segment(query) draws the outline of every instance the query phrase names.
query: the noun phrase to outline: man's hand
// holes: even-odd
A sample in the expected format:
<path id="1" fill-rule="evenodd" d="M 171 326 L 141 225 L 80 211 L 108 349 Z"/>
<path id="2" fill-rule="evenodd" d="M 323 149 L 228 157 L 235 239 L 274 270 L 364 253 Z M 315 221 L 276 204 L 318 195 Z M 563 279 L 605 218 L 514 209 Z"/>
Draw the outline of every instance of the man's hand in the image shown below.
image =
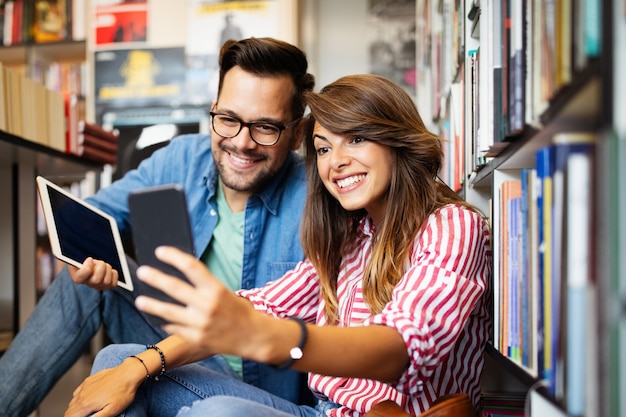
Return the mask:
<path id="1" fill-rule="evenodd" d="M 140 362 L 133 358 L 128 358 L 117 367 L 103 370 L 87 378 L 73 393 L 73 397 L 65 413 L 65 417 L 83 417 L 89 415 L 99 417 L 114 416 L 118 415 L 130 405 L 134 398 L 137 390 L 146 377 L 146 372 Z"/>
<path id="2" fill-rule="evenodd" d="M 68 269 L 70 276 L 74 283 L 79 284 L 83 284 L 100 291 L 110 289 L 117 286 L 118 278 L 118 272 L 108 263 L 88 257 L 83 263 L 80 268 L 68 265 Z"/>

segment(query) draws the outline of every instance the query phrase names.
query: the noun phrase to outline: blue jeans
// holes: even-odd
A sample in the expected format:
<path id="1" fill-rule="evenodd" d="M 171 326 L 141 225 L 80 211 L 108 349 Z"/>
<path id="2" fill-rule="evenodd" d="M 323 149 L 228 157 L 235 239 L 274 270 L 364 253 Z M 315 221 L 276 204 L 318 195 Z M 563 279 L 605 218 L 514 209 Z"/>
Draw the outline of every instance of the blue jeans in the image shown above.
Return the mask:
<path id="1" fill-rule="evenodd" d="M 315 408 L 305 405 L 298 405 L 246 383 L 237 378 L 195 364 L 191 364 L 166 372 L 158 381 L 153 379 L 147 380 L 139 389 L 133 402 L 122 415 L 126 417 L 153 416 L 163 417 L 168 416 L 188 417 L 217 415 L 239 417 L 247 415 L 258 417 L 286 417 L 290 416 L 309 417 L 325 416 L 325 409 L 338 407 L 332 402 L 322 402 Z M 124 345 L 109 345 L 99 352 L 94 362 L 92 373 L 119 365 L 127 357 L 145 351 L 145 346 L 132 344 Z"/>
<path id="2" fill-rule="evenodd" d="M 135 294 L 122 290 L 97 291 L 86 286 L 74 284 L 65 267 L 48 288 L 25 324 L 20 330 L 8 349 L 0 358 L 0 416 L 5 417 L 23 417 L 34 411 L 57 381 L 78 359 L 87 349 L 93 337 L 102 325 L 110 339 L 116 343 L 138 343 L 143 345 L 160 341 L 168 335 L 159 328 L 151 325 L 146 317 L 134 307 Z M 202 364 L 223 372 L 233 372 L 222 357 L 215 357 Z M 136 290 L 141 288 L 141 281 L 135 280 Z"/>

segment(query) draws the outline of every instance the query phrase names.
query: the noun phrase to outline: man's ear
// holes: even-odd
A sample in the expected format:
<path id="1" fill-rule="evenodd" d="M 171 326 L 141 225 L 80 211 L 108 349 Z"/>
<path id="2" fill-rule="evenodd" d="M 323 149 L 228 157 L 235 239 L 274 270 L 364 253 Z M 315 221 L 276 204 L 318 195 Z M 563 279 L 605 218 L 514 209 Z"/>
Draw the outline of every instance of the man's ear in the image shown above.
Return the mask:
<path id="1" fill-rule="evenodd" d="M 307 130 L 306 128 L 308 119 L 306 117 L 302 117 L 296 124 L 293 128 L 293 135 L 291 143 L 291 150 L 295 151 L 299 150 L 303 142 Z"/>

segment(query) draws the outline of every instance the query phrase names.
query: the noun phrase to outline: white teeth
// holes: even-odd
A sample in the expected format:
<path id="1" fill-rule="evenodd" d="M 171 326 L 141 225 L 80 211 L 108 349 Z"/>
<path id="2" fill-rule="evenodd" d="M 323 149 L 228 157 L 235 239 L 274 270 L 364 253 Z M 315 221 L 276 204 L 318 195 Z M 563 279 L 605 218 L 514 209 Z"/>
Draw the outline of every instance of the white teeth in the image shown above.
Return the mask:
<path id="1" fill-rule="evenodd" d="M 340 188 L 344 188 L 349 186 L 362 180 L 365 176 L 366 175 L 358 175 L 338 180 L 337 179 L 337 184 Z"/>
<path id="2" fill-rule="evenodd" d="M 253 162 L 253 160 L 245 159 L 238 157 L 232 154 L 229 155 L 236 161 L 243 164 L 248 164 Z"/>

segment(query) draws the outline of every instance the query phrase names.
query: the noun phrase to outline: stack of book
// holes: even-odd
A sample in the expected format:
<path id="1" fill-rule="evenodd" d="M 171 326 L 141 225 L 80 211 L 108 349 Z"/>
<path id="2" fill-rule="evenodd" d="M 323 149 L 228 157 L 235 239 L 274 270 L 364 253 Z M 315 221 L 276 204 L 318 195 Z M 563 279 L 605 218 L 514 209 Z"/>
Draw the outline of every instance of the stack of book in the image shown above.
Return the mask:
<path id="1" fill-rule="evenodd" d="M 108 164 L 116 164 L 117 159 L 118 136 L 116 131 L 111 132 L 106 130 L 100 126 L 80 120 L 78 124 L 77 145 L 77 154 L 82 157 L 99 163 Z"/>

